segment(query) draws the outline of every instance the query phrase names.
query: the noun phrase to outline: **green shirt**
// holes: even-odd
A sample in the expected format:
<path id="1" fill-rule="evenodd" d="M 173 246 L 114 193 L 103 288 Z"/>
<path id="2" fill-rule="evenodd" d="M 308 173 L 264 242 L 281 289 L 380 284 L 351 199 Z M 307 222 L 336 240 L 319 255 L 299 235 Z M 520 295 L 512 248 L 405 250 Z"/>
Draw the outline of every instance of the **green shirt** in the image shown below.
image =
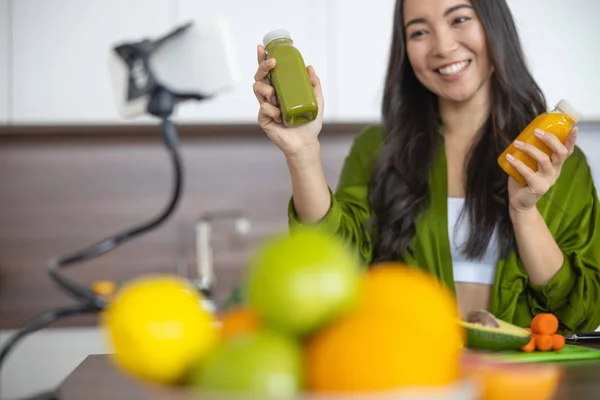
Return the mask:
<path id="1" fill-rule="evenodd" d="M 565 162 L 560 176 L 554 185 L 537 203 L 537 207 L 558 245 L 564 254 L 564 262 L 558 272 L 546 286 L 538 286 L 531 283 L 521 261 L 513 250 L 507 259 L 500 259 L 496 266 L 496 275 L 492 290 L 490 311 L 500 319 L 525 327 L 529 327 L 532 317 L 541 312 L 552 312 L 560 319 L 560 333 L 569 333 L 595 330 L 600 324 L 600 283 L 598 259 L 600 255 L 600 213 L 599 202 L 589 166 L 583 153 L 576 147 L 574 152 Z M 383 130 L 376 126 L 370 126 L 356 137 L 343 166 L 338 186 L 334 194 L 331 190 L 331 206 L 326 216 L 319 222 L 320 226 L 352 243 L 367 265 L 372 258 L 371 232 L 364 230 L 364 224 L 372 215 L 367 195 L 369 179 L 378 157 L 382 145 Z M 435 161 L 430 178 L 430 207 L 417 221 L 416 234 L 411 243 L 413 256 L 407 253 L 402 255 L 406 263 L 425 270 L 437 277 L 455 294 L 451 252 L 449 243 L 447 213 L 447 171 L 443 135 L 440 135 L 438 157 Z M 288 213 L 291 228 L 301 223 L 296 217 L 292 199 L 289 204 Z"/>

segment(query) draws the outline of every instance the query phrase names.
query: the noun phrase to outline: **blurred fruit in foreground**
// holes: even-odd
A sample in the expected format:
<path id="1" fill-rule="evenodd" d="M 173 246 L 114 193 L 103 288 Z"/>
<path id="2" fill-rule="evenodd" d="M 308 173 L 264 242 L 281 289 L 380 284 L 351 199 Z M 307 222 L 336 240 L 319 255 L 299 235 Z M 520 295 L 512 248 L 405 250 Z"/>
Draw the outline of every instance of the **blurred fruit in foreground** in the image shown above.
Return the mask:
<path id="1" fill-rule="evenodd" d="M 461 347 L 464 339 L 464 332 L 458 323 L 459 317 L 454 298 L 437 280 L 424 272 L 398 263 L 374 265 L 363 278 L 358 304 L 355 308 L 309 338 L 306 349 L 306 375 L 308 390 L 319 392 L 364 392 L 418 386 L 434 386 L 451 384 L 459 379 Z"/>
<path id="2" fill-rule="evenodd" d="M 218 317 L 221 323 L 220 332 L 221 338 L 226 339 L 242 333 L 247 333 L 255 331 L 259 329 L 261 325 L 260 321 L 256 314 L 252 310 L 245 306 L 237 306 L 228 310 Z"/>
<path id="3" fill-rule="evenodd" d="M 301 349 L 294 339 L 282 335 L 273 331 L 262 330 L 236 336 L 225 340 L 206 360 L 188 375 L 188 384 L 197 388 L 207 395 L 213 393 L 230 394 L 259 395 L 261 399 L 270 396 L 280 398 L 291 397 L 301 392 L 303 384 L 302 353 Z"/>
<path id="4" fill-rule="evenodd" d="M 110 346 L 114 352 L 114 359 L 118 367 L 135 377 L 157 383 L 168 384 L 176 383 L 188 367 L 201 358 L 216 344 L 217 332 L 214 318 L 201 305 L 201 295 L 186 281 L 174 276 L 148 276 L 136 279 L 122 287 L 105 311 L 103 317 L 103 325 L 107 332 Z"/>
<path id="5" fill-rule="evenodd" d="M 90 287 L 93 292 L 98 296 L 103 297 L 110 300 L 117 290 L 116 284 L 112 281 L 106 280 L 99 280 L 101 281 L 96 281 L 92 283 Z"/>
<path id="6" fill-rule="evenodd" d="M 349 248 L 335 237 L 318 230 L 306 227 L 294 229 L 288 234 L 275 237 L 263 245 L 251 260 L 247 278 L 247 295 L 250 308 L 254 310 L 265 323 L 292 334 L 303 335 L 318 329 L 335 317 L 346 311 L 354 304 L 357 293 L 357 286 L 361 271 L 359 259 Z"/>
<path id="7" fill-rule="evenodd" d="M 485 360 L 482 356 L 466 353 L 462 361 L 462 371 L 465 377 L 474 379 L 480 386 L 482 394 L 481 400 L 514 400 L 518 399 L 535 400 L 551 400 L 556 392 L 563 373 L 562 367 L 557 364 L 515 364 Z"/>

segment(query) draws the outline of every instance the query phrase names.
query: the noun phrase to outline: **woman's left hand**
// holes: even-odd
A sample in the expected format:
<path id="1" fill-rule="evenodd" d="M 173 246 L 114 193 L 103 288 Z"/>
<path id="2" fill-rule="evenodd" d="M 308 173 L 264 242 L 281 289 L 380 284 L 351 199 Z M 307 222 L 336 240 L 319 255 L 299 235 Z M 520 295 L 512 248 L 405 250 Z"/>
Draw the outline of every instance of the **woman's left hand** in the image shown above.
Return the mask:
<path id="1" fill-rule="evenodd" d="M 524 187 L 511 177 L 509 177 L 508 186 L 509 202 L 511 211 L 526 211 L 535 207 L 537 202 L 554 184 L 560 175 L 561 169 L 565 161 L 573 152 L 575 144 L 578 128 L 574 126 L 568 134 L 565 144 L 562 144 L 556 136 L 550 133 L 536 130 L 534 134 L 551 149 L 552 153 L 550 157 L 534 146 L 530 144 L 515 142 L 515 147 L 528 155 L 538 163 L 538 171 L 534 172 L 531 168 L 519 160 L 507 156 L 508 161 L 524 178 L 527 184 Z"/>

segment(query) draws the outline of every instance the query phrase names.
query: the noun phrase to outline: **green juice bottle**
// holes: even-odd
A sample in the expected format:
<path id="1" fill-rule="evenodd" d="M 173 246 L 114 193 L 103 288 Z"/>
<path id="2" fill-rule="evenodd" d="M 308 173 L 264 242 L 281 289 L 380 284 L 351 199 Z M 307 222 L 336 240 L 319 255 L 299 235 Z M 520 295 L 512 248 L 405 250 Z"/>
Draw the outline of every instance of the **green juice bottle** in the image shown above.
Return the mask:
<path id="1" fill-rule="evenodd" d="M 294 45 L 290 35 L 286 30 L 279 29 L 269 32 L 264 36 L 263 43 L 265 47 L 267 59 L 276 58 L 276 65 L 270 72 L 270 81 L 275 90 L 284 125 L 288 127 L 298 126 L 315 120 L 318 112 L 318 104 L 306 68 L 302 55 Z"/>

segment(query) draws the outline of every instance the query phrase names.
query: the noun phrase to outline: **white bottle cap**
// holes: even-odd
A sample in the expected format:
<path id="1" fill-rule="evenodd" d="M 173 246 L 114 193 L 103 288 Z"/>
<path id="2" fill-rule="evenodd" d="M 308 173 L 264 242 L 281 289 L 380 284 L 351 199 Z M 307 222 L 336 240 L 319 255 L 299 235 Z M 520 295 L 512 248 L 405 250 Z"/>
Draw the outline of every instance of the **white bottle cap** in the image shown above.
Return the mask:
<path id="1" fill-rule="evenodd" d="M 291 40 L 291 36 L 289 32 L 287 30 L 283 29 L 277 29 L 269 32 L 264 36 L 263 41 L 263 45 L 265 46 L 272 41 L 276 39 L 285 38 L 287 38 Z"/>
<path id="2" fill-rule="evenodd" d="M 567 114 L 577 122 L 581 119 L 581 113 L 580 113 L 573 107 L 571 103 L 564 99 L 562 99 L 556 104 L 556 108 Z"/>

